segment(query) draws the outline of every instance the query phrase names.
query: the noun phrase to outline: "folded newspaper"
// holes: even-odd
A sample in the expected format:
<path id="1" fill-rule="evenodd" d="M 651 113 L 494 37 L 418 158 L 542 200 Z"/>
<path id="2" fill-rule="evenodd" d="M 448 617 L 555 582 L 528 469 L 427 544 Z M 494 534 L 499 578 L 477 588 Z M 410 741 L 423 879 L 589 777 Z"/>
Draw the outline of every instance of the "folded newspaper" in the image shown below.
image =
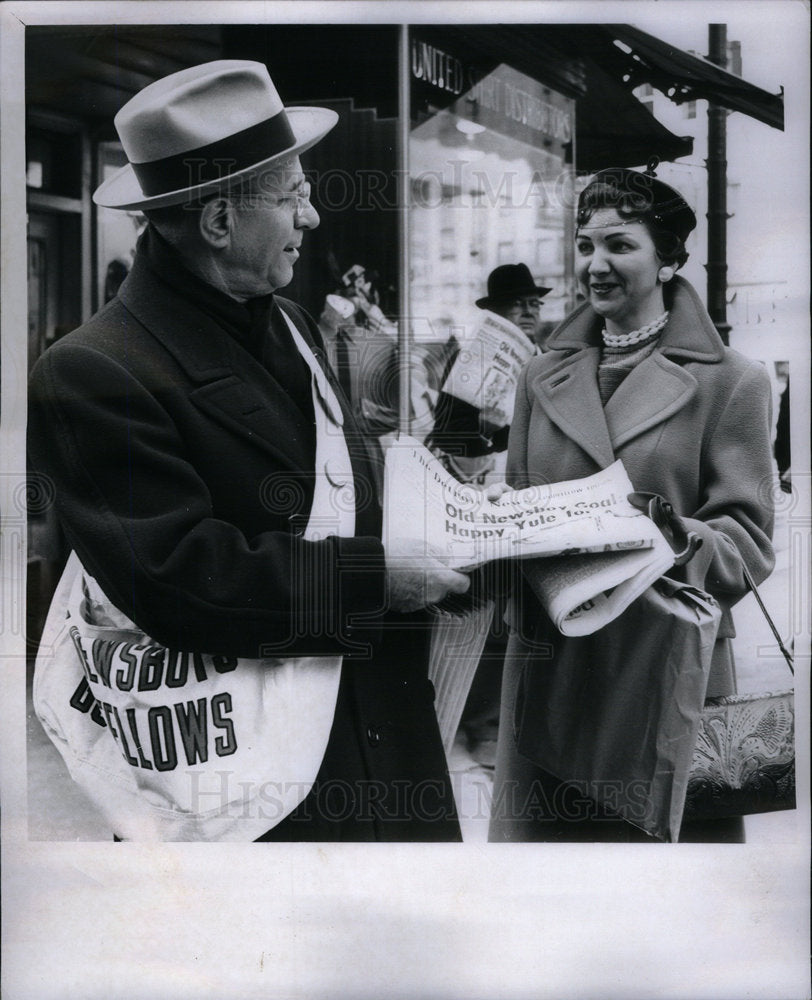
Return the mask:
<path id="1" fill-rule="evenodd" d="M 459 351 L 443 386 L 444 391 L 480 409 L 488 422 L 498 428 L 508 424 L 513 414 L 517 381 L 520 370 L 533 354 L 535 349 L 528 337 L 513 323 L 487 310 L 478 312 L 476 328 L 462 340 Z"/>
<path id="2" fill-rule="evenodd" d="M 626 499 L 634 489 L 620 460 L 591 477 L 508 492 L 497 501 L 489 501 L 482 492 L 458 483 L 418 440 L 401 435 L 386 452 L 383 538 L 389 550 L 396 553 L 403 542 L 421 540 L 426 550 L 452 569 L 468 570 L 494 559 L 519 558 L 527 560 L 524 569 L 528 581 L 557 628 L 565 635 L 589 635 L 616 617 L 674 564 L 674 552 L 656 525 Z"/>

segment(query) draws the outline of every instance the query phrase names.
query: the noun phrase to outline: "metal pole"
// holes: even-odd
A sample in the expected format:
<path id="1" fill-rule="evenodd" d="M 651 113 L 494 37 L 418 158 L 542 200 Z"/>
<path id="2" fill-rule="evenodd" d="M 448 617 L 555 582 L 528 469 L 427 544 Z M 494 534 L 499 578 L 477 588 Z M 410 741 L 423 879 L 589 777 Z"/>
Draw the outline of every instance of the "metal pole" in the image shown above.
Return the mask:
<path id="1" fill-rule="evenodd" d="M 726 310 L 727 275 L 726 242 L 727 202 L 726 109 L 709 102 L 708 109 L 708 154 L 706 162 L 708 181 L 708 205 L 707 304 L 709 313 L 724 343 L 729 344 L 730 325 L 727 321 Z M 726 24 L 709 24 L 709 60 L 722 68 L 727 69 L 727 49 Z"/>
<path id="2" fill-rule="evenodd" d="M 410 108 L 410 75 L 409 30 L 407 25 L 401 25 L 399 37 L 399 65 L 397 187 L 399 260 L 399 312 L 398 335 L 399 391 L 399 428 L 402 433 L 409 434 L 411 425 L 410 386 L 412 351 L 412 340 L 410 298 L 410 274 L 409 207 L 410 187 L 409 166 Z"/>

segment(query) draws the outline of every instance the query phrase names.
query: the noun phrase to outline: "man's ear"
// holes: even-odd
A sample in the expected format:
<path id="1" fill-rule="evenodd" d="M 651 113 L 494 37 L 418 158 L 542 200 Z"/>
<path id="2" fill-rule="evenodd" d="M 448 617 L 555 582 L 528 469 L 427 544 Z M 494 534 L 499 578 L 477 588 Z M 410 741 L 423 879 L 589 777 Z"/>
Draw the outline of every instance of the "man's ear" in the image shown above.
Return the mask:
<path id="1" fill-rule="evenodd" d="M 200 234 L 206 243 L 215 248 L 224 248 L 229 244 L 235 220 L 235 211 L 233 203 L 226 196 L 219 196 L 212 199 L 205 204 L 200 214 L 199 223 Z"/>

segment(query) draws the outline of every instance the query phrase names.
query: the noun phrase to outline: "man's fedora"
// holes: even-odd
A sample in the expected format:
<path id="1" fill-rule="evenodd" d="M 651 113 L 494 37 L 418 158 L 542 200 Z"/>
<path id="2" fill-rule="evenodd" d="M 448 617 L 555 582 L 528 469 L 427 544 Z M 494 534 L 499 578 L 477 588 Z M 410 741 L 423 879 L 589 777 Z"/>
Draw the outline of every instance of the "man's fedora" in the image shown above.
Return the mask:
<path id="1" fill-rule="evenodd" d="M 98 205 L 119 209 L 157 208 L 182 203 L 215 190 L 314 146 L 336 124 L 338 117 L 334 111 L 315 107 L 284 107 L 264 64 L 241 60 L 218 60 L 182 70 L 148 85 L 123 106 L 113 120 L 129 163 L 100 185 L 92 198 Z"/>
<path id="2" fill-rule="evenodd" d="M 489 309 L 507 299 L 522 297 L 536 296 L 540 297 L 548 293 L 553 289 L 536 285 L 526 264 L 520 263 L 503 265 L 494 269 L 489 275 L 487 281 L 487 296 L 476 300 L 476 306 L 483 309 Z"/>

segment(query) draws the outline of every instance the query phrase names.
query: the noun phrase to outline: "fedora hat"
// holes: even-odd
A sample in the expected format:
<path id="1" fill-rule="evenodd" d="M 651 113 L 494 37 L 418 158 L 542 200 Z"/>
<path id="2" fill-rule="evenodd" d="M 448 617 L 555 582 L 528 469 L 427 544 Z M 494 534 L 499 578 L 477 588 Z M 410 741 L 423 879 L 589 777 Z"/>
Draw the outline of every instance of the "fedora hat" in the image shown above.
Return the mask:
<path id="1" fill-rule="evenodd" d="M 284 107 L 264 63 L 241 60 L 218 60 L 179 71 L 148 85 L 123 106 L 113 120 L 129 163 L 101 184 L 92 197 L 97 205 L 118 209 L 157 208 L 182 203 L 215 190 L 312 147 L 336 124 L 338 117 L 334 111 L 315 107 Z"/>
<path id="2" fill-rule="evenodd" d="M 494 269 L 487 278 L 487 296 L 476 300 L 476 306 L 483 309 L 488 309 L 506 299 L 518 297 L 536 296 L 540 297 L 548 293 L 553 289 L 536 285 L 527 265 L 521 263 L 502 265 Z"/>

